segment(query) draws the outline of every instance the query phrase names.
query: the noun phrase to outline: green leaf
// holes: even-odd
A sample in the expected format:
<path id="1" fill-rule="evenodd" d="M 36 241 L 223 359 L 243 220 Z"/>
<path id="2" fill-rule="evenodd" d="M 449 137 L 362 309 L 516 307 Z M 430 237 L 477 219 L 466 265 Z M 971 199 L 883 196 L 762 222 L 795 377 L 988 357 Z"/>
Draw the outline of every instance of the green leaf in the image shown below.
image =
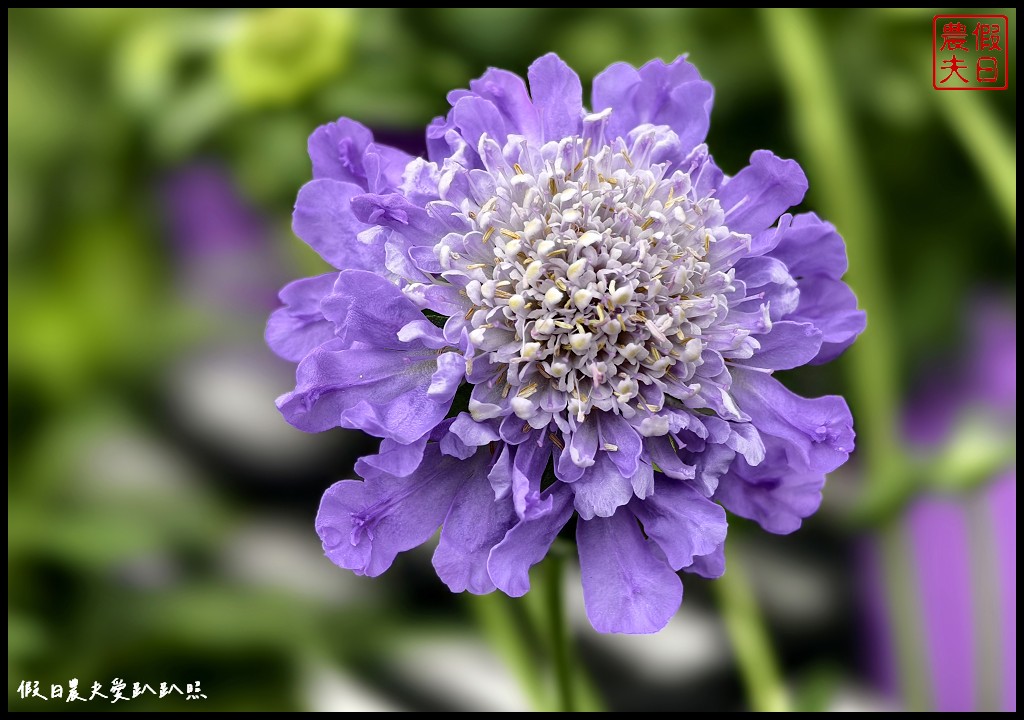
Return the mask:
<path id="1" fill-rule="evenodd" d="M 445 418 L 452 418 L 457 416 L 462 412 L 468 411 L 468 405 L 473 388 L 473 386 L 464 382 L 459 386 L 453 399 L 451 407 Z"/>
<path id="2" fill-rule="evenodd" d="M 434 325 L 440 328 L 444 328 L 445 324 L 449 318 L 448 317 L 434 311 L 427 309 L 422 310 L 425 317 Z"/>

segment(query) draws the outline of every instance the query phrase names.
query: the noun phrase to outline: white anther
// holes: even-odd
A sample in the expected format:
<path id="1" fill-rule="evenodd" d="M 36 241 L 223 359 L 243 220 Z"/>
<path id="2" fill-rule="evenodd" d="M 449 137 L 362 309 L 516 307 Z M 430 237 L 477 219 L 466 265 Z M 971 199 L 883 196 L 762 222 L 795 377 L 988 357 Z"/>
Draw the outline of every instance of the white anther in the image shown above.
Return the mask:
<path id="1" fill-rule="evenodd" d="M 513 397 L 510 402 L 510 406 L 515 414 L 522 419 L 528 419 L 534 415 L 537 407 L 527 398 L 521 397 Z"/>
<path id="2" fill-rule="evenodd" d="M 587 288 L 582 288 L 574 291 L 572 298 L 574 304 L 578 309 L 583 310 L 588 306 L 594 294 Z"/>
<path id="3" fill-rule="evenodd" d="M 555 243 L 550 240 L 544 240 L 536 245 L 536 251 L 538 256 L 546 256 L 555 249 Z"/>
<path id="4" fill-rule="evenodd" d="M 587 259 L 581 258 L 572 263 L 567 269 L 566 276 L 570 281 L 575 282 L 583 274 L 587 267 L 588 263 Z"/>
<path id="5" fill-rule="evenodd" d="M 633 296 L 633 288 L 627 285 L 627 286 L 617 288 L 612 291 L 611 296 L 612 303 L 616 306 L 621 306 L 629 302 Z"/>
<path id="6" fill-rule="evenodd" d="M 528 361 L 533 359 L 537 354 L 541 348 L 541 344 L 537 342 L 529 342 L 524 344 L 521 352 L 521 356 L 523 359 Z"/>
<path id="7" fill-rule="evenodd" d="M 556 287 L 553 286 L 547 290 L 544 296 L 544 302 L 548 305 L 553 306 L 558 304 L 564 297 L 563 293 Z"/>
<path id="8" fill-rule="evenodd" d="M 533 333 L 535 337 L 539 335 L 549 335 L 555 331 L 556 324 L 552 317 L 544 317 L 535 322 Z"/>
<path id="9" fill-rule="evenodd" d="M 680 359 L 684 362 L 689 363 L 696 361 L 702 355 L 702 342 L 695 338 L 689 340 L 683 347 Z"/>
<path id="10" fill-rule="evenodd" d="M 535 239 L 542 236 L 544 234 L 545 226 L 544 222 L 537 218 L 532 218 L 525 223 L 524 230 L 524 235 L 529 239 Z"/>
<path id="11" fill-rule="evenodd" d="M 570 345 L 575 352 L 580 353 L 589 347 L 593 336 L 592 333 L 586 332 L 581 333 L 575 333 L 569 336 Z"/>
<path id="12" fill-rule="evenodd" d="M 523 282 L 527 284 L 533 284 L 542 274 L 544 267 L 542 262 L 535 260 L 528 265 L 527 265 L 524 272 Z"/>
<path id="13" fill-rule="evenodd" d="M 482 327 L 479 327 L 470 332 L 469 337 L 471 343 L 476 346 L 483 344 L 486 331 L 486 328 Z"/>

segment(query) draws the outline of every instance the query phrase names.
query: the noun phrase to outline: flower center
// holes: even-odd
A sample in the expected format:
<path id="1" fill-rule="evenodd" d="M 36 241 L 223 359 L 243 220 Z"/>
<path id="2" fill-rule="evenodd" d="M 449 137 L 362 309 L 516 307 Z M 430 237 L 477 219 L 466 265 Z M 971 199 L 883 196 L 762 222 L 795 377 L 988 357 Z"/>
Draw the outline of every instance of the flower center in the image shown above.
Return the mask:
<path id="1" fill-rule="evenodd" d="M 715 274 L 709 261 L 715 242 L 728 234 L 716 199 L 695 197 L 688 173 L 651 161 L 657 149 L 658 129 L 652 127 L 626 142 L 620 139 L 593 150 L 591 141 L 579 136 L 546 145 L 539 151 L 516 146 L 521 161 L 492 174 L 491 197 L 468 215 L 476 230 L 464 238 L 464 253 L 442 251 L 442 264 L 463 270 L 470 279 L 465 291 L 476 307 L 469 315 L 471 344 L 494 364 L 503 365 L 503 392 L 517 416 L 528 420 L 540 412 L 559 413 L 564 410 L 579 423 L 594 409 L 621 413 L 627 417 L 660 411 L 666 394 L 683 400 L 699 391 L 699 386 L 687 385 L 702 362 L 702 332 L 724 308 L 720 282 L 708 282 Z"/>

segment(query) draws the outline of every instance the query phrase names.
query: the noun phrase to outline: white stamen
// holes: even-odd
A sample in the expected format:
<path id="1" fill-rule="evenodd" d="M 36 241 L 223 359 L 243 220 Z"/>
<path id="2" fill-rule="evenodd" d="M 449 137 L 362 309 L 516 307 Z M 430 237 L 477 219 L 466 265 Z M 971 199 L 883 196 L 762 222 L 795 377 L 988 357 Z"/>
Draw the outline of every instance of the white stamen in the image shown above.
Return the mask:
<path id="1" fill-rule="evenodd" d="M 549 305 L 557 305 L 562 299 L 564 297 L 562 292 L 556 287 L 551 287 L 545 292 L 544 299 L 545 303 Z"/>
<path id="2" fill-rule="evenodd" d="M 733 234 L 724 225 L 722 209 L 714 197 L 699 197 L 686 170 L 652 161 L 652 149 L 664 132 L 652 127 L 629 139 L 604 140 L 604 121 L 595 116 L 589 119 L 585 137 L 569 138 L 537 148 L 518 137 L 496 152 L 518 161 L 492 173 L 494 192 L 476 213 L 467 213 L 474 242 L 442 239 L 435 250 L 447 277 L 461 276 L 462 294 L 474 305 L 465 317 L 477 361 L 503 366 L 504 399 L 519 418 L 536 422 L 559 392 L 568 421 L 584 422 L 590 411 L 617 412 L 649 435 L 665 434 L 670 423 L 660 414 L 665 396 L 696 403 L 701 384 L 716 381 L 700 374 L 707 342 L 729 357 L 741 357 L 752 345 L 747 328 L 728 316 L 729 305 L 738 302 L 732 262 L 750 238 Z M 704 359 L 711 373 L 721 364 L 710 356 Z M 606 451 L 618 450 L 614 444 L 602 443 Z M 714 242 L 721 252 L 708 252 Z"/>

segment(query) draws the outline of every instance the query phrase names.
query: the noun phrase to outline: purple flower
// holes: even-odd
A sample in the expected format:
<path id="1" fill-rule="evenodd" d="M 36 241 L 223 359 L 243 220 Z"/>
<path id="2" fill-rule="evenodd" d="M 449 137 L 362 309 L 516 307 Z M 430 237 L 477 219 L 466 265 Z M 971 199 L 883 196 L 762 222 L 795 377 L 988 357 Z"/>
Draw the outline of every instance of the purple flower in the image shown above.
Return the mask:
<path id="1" fill-rule="evenodd" d="M 300 429 L 357 428 L 383 438 L 379 453 L 356 464 L 363 481 L 342 480 L 326 492 L 316 524 L 326 552 L 334 563 L 372 577 L 386 571 L 398 552 L 423 544 L 442 526 L 433 566 L 451 590 L 519 596 L 529 591 L 529 571 L 574 517 L 588 617 L 599 632 L 649 633 L 662 629 L 680 605 L 682 569 L 713 578 L 724 572 L 725 508 L 776 532 L 790 532 L 818 507 L 825 474 L 843 463 L 853 447 L 852 419 L 842 397 L 800 398 L 774 379 L 771 372 L 834 358 L 864 329 L 864 317 L 841 277 L 847 268 L 844 244 L 834 228 L 812 214 L 780 216 L 804 197 L 806 178 L 797 163 L 758 150 L 748 166 L 730 179 L 715 165 L 705 146 L 713 89 L 684 58 L 642 67 L 614 64 L 593 81 L 594 113 L 583 109 L 581 80 L 557 56 L 548 54 L 531 65 L 527 81 L 497 68 L 449 95 L 452 110 L 427 128 L 428 160 L 374 143 L 369 130 L 347 118 L 318 129 L 308 142 L 315 178 L 298 193 L 293 229 L 339 271 L 295 282 L 281 292 L 285 306 L 272 315 L 266 336 L 273 350 L 298 364 L 296 389 L 277 400 L 285 419 Z"/>

